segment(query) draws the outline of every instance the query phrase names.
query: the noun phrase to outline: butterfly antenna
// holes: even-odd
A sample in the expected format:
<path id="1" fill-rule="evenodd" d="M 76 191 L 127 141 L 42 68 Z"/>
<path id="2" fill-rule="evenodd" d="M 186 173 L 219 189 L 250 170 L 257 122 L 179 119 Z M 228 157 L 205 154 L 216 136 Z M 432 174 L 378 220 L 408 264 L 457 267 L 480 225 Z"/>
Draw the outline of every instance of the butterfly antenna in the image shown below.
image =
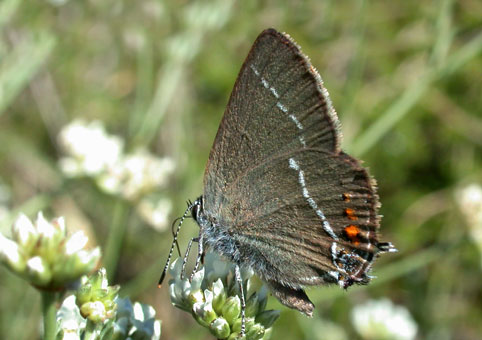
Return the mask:
<path id="1" fill-rule="evenodd" d="M 165 265 L 158 283 L 158 287 L 161 287 L 163 281 L 167 272 L 171 259 L 175 244 L 177 244 L 177 238 L 181 228 L 181 226 L 184 220 L 191 210 L 194 204 L 190 204 L 183 215 L 180 219 L 177 229 L 173 235 L 173 240 L 169 253 L 167 260 Z M 178 245 L 178 249 L 179 251 L 179 247 Z"/>
<path id="2" fill-rule="evenodd" d="M 181 219 L 181 217 L 177 217 L 172 223 L 171 228 L 173 238 L 175 238 L 176 233 L 174 229 L 175 228 L 175 224 Z M 181 256 L 181 254 L 179 244 L 177 241 L 177 239 L 175 239 L 175 242 L 179 256 Z"/>

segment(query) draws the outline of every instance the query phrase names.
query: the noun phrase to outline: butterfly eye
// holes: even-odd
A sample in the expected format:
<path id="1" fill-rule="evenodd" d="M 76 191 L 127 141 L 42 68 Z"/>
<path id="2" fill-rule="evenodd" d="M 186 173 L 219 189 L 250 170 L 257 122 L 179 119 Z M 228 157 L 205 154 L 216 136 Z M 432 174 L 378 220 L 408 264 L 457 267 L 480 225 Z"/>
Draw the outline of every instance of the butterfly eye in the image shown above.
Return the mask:
<path id="1" fill-rule="evenodd" d="M 193 219 L 197 222 L 199 222 L 198 219 L 199 213 L 201 209 L 202 211 L 202 196 L 200 197 L 193 202 L 195 203 L 191 203 L 191 214 Z"/>
<path id="2" fill-rule="evenodd" d="M 197 219 L 199 208 L 200 210 L 200 205 L 194 205 L 191 210 L 192 217 L 197 223 Z"/>

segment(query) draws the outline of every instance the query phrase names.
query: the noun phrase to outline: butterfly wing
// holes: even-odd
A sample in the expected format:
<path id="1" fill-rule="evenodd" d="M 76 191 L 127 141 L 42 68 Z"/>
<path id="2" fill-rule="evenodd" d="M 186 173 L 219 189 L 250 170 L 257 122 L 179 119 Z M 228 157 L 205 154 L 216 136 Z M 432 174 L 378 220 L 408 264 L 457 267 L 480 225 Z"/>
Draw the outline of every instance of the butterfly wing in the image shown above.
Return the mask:
<path id="1" fill-rule="evenodd" d="M 366 273 L 377 250 L 377 232 L 379 221 L 376 212 L 378 202 L 373 185 L 366 171 L 351 157 L 343 153 L 333 154 L 320 149 L 300 149 L 268 159 L 269 161 L 251 169 L 244 176 L 239 178 L 225 193 L 228 198 L 235 197 L 231 204 L 223 209 L 223 214 L 227 208 L 233 217 L 229 230 L 239 247 L 242 263 L 250 264 L 267 281 L 277 281 L 293 287 L 301 287 L 305 285 L 316 285 L 325 282 L 338 282 L 343 285 L 350 280 L 357 282 L 367 282 Z"/>
<path id="2" fill-rule="evenodd" d="M 205 203 L 213 211 L 219 211 L 225 203 L 222 193 L 239 177 L 251 167 L 261 163 L 273 155 L 282 153 L 300 147 L 318 147 L 334 152 L 338 151 L 341 138 L 338 119 L 318 74 L 291 38 L 272 29 L 268 29 L 261 33 L 255 42 L 242 67 L 237 79 L 210 154 L 204 178 L 204 192 L 221 193 L 205 198 Z"/>

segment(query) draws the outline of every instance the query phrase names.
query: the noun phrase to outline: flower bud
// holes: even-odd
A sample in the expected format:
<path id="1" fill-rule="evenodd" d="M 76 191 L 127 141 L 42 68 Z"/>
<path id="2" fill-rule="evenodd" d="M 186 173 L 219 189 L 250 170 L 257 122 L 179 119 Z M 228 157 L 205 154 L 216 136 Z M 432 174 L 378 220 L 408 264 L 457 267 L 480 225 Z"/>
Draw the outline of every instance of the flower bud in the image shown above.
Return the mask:
<path id="1" fill-rule="evenodd" d="M 231 332 L 230 327 L 228 323 L 224 318 L 221 317 L 216 319 L 210 324 L 209 328 L 212 334 L 218 339 L 223 339 L 227 338 L 230 334 Z"/>
<path id="2" fill-rule="evenodd" d="M 222 314 L 231 326 L 232 325 L 234 324 L 240 314 L 241 310 L 241 306 L 240 299 L 238 296 L 230 296 L 226 301 L 222 309 Z"/>
<path id="3" fill-rule="evenodd" d="M 95 323 L 99 323 L 114 317 L 117 305 L 114 301 L 116 299 L 119 286 L 108 286 L 105 268 L 102 268 L 89 278 L 83 278 L 83 284 L 76 294 L 76 302 L 80 309 L 81 315 L 86 318 Z"/>
<path id="4" fill-rule="evenodd" d="M 222 312 L 222 308 L 226 301 L 227 297 L 223 284 L 220 278 L 216 282 L 214 282 L 212 287 L 213 291 L 213 309 L 217 312 L 215 313 L 221 314 Z"/>

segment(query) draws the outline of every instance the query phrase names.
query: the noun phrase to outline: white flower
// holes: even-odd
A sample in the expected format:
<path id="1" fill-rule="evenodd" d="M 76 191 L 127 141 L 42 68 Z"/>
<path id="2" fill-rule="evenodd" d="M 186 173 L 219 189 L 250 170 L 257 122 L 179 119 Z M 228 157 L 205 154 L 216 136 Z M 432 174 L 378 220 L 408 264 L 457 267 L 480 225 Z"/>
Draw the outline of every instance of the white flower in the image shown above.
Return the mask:
<path id="1" fill-rule="evenodd" d="M 167 183 L 169 176 L 174 170 L 174 162 L 169 158 L 159 158 L 143 149 L 137 149 L 134 153 L 123 156 L 114 164 L 105 171 L 97 176 L 96 181 L 100 188 L 105 191 L 112 194 L 119 194 L 124 198 L 131 201 L 135 201 L 141 197 L 161 187 Z"/>
<path id="2" fill-rule="evenodd" d="M 145 150 L 139 149 L 132 154 L 126 156 L 122 163 L 124 172 L 124 177 L 123 196 L 130 200 L 134 200 L 142 194 L 149 192 L 164 185 L 167 181 L 168 177 L 174 169 L 174 162 L 169 158 L 160 158 L 156 157 Z"/>
<path id="3" fill-rule="evenodd" d="M 95 266 L 100 257 L 100 248 L 89 251 L 83 249 L 88 240 L 82 232 L 74 233 L 71 237 L 67 237 L 64 218 L 58 218 L 48 222 L 40 211 L 34 225 L 25 215 L 20 215 L 12 226 L 13 241 L 0 234 L 0 261 L 4 262 L 8 268 L 40 289 L 60 289 L 78 279 L 84 274 L 91 271 Z"/>
<path id="4" fill-rule="evenodd" d="M 59 143 L 62 147 L 68 156 L 60 161 L 60 165 L 63 171 L 68 175 L 74 176 L 79 175 L 95 175 L 101 173 L 118 162 L 123 150 L 124 145 L 121 138 L 107 134 L 101 122 L 95 121 L 88 123 L 81 120 L 76 120 L 63 128 L 59 135 Z"/>
<path id="5" fill-rule="evenodd" d="M 177 258 L 172 264 L 169 271 L 173 278 L 169 282 L 169 290 L 172 303 L 177 307 L 190 313 L 198 323 L 207 328 L 219 339 L 235 339 L 241 330 L 241 303 L 237 282 L 234 278 L 234 264 L 225 262 L 221 264 L 221 260 L 217 254 L 209 252 L 205 256 L 203 266 L 191 276 L 191 271 L 181 275 L 183 264 L 182 258 Z M 265 310 L 267 299 L 267 288 L 261 288 L 260 290 L 246 297 L 246 329 L 247 339 L 261 339 L 266 334 L 270 334 L 272 325 L 279 316 L 279 311 Z M 245 281 L 243 285 L 249 291 L 249 282 L 252 272 L 245 271 L 240 274 Z M 217 276 L 224 272 L 222 278 Z"/>
<path id="6" fill-rule="evenodd" d="M 417 331 L 417 325 L 406 308 L 402 306 L 397 306 L 387 299 L 371 300 L 362 305 L 355 306 L 352 311 L 351 318 L 354 326 L 358 333 L 365 339 L 376 339 L 407 340 L 411 340 L 415 338 Z"/>

